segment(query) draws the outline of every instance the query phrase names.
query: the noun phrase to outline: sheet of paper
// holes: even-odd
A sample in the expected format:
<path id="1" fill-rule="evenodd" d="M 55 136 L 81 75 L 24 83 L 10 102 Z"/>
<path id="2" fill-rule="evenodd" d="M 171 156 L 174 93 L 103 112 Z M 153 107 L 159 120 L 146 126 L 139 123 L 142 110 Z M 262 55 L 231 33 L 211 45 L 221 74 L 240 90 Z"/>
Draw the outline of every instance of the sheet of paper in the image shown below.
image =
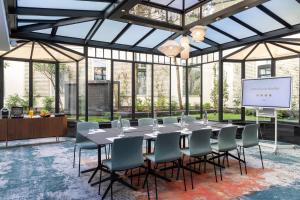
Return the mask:
<path id="1" fill-rule="evenodd" d="M 108 137 L 110 138 L 105 138 L 108 140 L 112 142 L 116 139 L 121 138 L 119 137 Z"/>

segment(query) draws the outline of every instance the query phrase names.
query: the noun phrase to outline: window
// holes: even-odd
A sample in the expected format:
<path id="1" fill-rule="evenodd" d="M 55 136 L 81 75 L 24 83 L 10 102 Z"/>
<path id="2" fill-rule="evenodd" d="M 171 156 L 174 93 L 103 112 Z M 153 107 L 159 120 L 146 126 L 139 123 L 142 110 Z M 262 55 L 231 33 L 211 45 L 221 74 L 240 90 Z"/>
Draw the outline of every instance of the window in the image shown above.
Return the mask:
<path id="1" fill-rule="evenodd" d="M 241 119 L 241 64 L 239 63 L 232 63 L 224 62 L 223 67 L 223 119 L 226 120 Z"/>
<path id="2" fill-rule="evenodd" d="M 79 105 L 79 119 L 81 120 L 85 120 L 86 106 L 85 108 L 86 102 L 86 83 L 86 73 L 87 73 L 85 68 L 86 68 L 85 64 L 85 60 L 83 60 L 79 62 L 79 72 L 78 70 L 79 77 L 79 81 L 78 85 L 79 89 L 79 97 L 78 101 Z"/>
<path id="3" fill-rule="evenodd" d="M 152 66 L 149 64 L 136 64 L 135 67 L 136 78 L 135 79 L 136 97 L 135 95 L 136 101 L 135 114 L 136 118 L 150 117 L 152 116 L 151 101 L 151 80 L 152 72 L 151 74 Z"/>
<path id="4" fill-rule="evenodd" d="M 181 113 L 185 111 L 186 105 L 186 97 L 185 93 L 186 89 L 185 87 L 186 83 L 186 76 L 185 71 L 186 69 L 181 66 L 171 66 L 171 106 L 172 116 L 181 116 Z"/>
<path id="5" fill-rule="evenodd" d="M 203 110 L 205 110 L 208 112 L 208 116 L 209 120 L 218 120 L 218 97 L 219 99 L 218 90 L 219 81 L 218 78 L 219 68 L 218 63 L 214 62 L 214 63 L 203 64 L 203 69 L 202 67 L 203 73 Z"/>
<path id="6" fill-rule="evenodd" d="M 269 64 L 265 64 L 267 65 L 259 65 L 258 68 L 258 76 L 256 77 L 260 78 L 264 78 L 271 77 L 271 65 Z"/>
<path id="7" fill-rule="evenodd" d="M 201 70 L 200 66 L 196 66 L 198 67 L 190 67 L 188 70 L 188 87 L 189 105 L 189 115 L 192 115 L 198 118 L 200 115 L 201 110 L 200 109 L 201 101 L 200 96 L 201 98 Z"/>
<path id="8" fill-rule="evenodd" d="M 29 63 L 24 62 L 10 61 L 5 61 L 4 64 L 4 105 L 9 109 L 14 106 L 22 106 L 25 110 L 26 113 L 28 111 L 29 101 Z"/>

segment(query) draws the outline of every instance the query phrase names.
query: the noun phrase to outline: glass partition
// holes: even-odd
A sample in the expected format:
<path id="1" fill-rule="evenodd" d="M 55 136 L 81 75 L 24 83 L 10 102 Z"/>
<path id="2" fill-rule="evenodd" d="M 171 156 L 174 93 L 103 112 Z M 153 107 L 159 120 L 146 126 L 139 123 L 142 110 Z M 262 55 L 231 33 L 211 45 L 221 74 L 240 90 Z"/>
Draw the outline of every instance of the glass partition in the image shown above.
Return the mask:
<path id="1" fill-rule="evenodd" d="M 83 60 L 79 62 L 79 72 L 78 70 L 79 76 L 79 84 L 78 82 L 79 90 L 79 97 L 78 101 L 79 105 L 79 119 L 84 121 L 85 120 L 86 106 L 86 71 L 85 60 Z"/>
<path id="2" fill-rule="evenodd" d="M 181 116 L 181 113 L 185 111 L 186 105 L 186 97 L 185 93 L 186 89 L 185 90 L 186 81 L 185 76 L 186 78 L 185 70 L 187 70 L 183 67 L 179 66 L 171 66 L 171 106 L 172 116 Z"/>
<path id="3" fill-rule="evenodd" d="M 192 115 L 196 117 L 196 118 L 200 118 L 201 116 L 201 89 L 202 85 L 201 80 L 201 67 L 199 66 L 195 66 L 197 67 L 190 67 L 188 70 L 188 87 L 189 107 L 189 115 Z"/>

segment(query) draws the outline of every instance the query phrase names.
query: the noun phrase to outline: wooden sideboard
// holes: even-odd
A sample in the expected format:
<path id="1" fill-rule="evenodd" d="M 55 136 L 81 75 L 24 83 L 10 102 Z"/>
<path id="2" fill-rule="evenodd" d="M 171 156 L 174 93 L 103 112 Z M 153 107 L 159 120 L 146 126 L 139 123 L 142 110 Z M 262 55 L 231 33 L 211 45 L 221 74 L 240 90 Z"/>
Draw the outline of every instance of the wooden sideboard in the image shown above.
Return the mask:
<path id="1" fill-rule="evenodd" d="M 5 119 L 0 119 L 0 141 L 7 141 L 29 139 L 41 138 L 52 137 L 62 137 L 66 135 L 67 131 L 67 121 L 66 117 L 50 117 L 46 118 L 27 118 Z"/>

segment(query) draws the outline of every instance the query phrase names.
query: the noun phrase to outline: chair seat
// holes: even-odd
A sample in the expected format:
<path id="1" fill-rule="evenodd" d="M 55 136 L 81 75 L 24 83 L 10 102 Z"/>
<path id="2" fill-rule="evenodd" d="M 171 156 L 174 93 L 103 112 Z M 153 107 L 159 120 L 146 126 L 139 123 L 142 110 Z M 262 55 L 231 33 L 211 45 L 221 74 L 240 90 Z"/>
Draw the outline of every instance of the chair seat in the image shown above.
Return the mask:
<path id="1" fill-rule="evenodd" d="M 253 147 L 259 145 L 259 143 L 254 143 L 250 144 L 252 143 L 247 144 L 243 144 L 242 140 L 238 139 L 240 140 L 236 140 L 237 145 L 242 147 L 247 148 Z"/>
<path id="2" fill-rule="evenodd" d="M 126 166 L 122 166 L 121 168 L 113 168 L 111 159 L 106 159 L 108 160 L 103 160 L 103 163 L 102 164 L 107 167 L 110 171 L 123 171 L 125 170 L 137 168 L 143 166 L 143 163 L 141 163 L 138 165 L 130 165 L 130 164 Z"/>
<path id="3" fill-rule="evenodd" d="M 97 149 L 98 148 L 97 145 L 91 142 L 85 142 L 83 143 L 78 143 L 76 144 L 79 148 L 84 149 Z"/>
<path id="4" fill-rule="evenodd" d="M 227 147 L 229 148 L 219 149 L 218 143 L 213 144 L 211 145 L 212 149 L 218 152 L 224 152 L 234 150 L 238 147 L 235 145 L 236 146 Z"/>
<path id="5" fill-rule="evenodd" d="M 178 160 L 180 157 L 165 156 L 168 158 L 164 159 L 158 159 L 160 160 L 156 159 L 156 158 L 154 154 L 149 154 L 145 156 L 147 159 L 153 162 L 158 163 L 170 162 Z"/>
<path id="6" fill-rule="evenodd" d="M 185 155 L 193 157 L 197 157 L 204 156 L 212 152 L 210 151 L 208 151 L 191 154 L 193 153 L 191 153 L 189 148 L 185 149 L 182 149 L 181 152 Z"/>

